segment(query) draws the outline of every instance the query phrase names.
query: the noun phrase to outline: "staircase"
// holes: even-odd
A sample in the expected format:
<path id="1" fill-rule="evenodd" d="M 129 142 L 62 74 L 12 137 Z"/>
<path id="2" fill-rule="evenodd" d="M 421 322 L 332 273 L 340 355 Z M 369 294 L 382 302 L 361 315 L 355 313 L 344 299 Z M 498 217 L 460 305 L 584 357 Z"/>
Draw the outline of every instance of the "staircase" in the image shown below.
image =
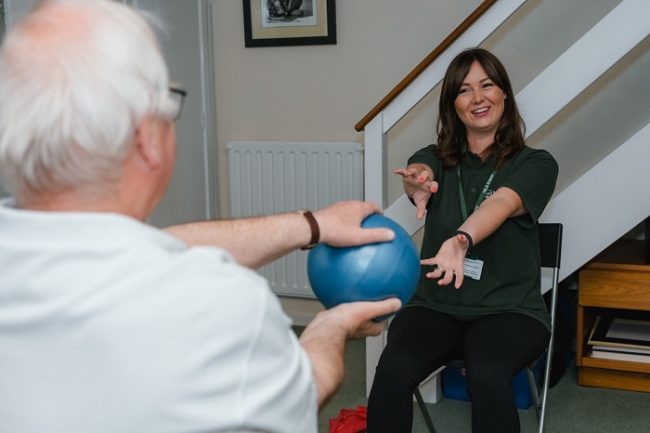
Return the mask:
<path id="1" fill-rule="evenodd" d="M 650 2 L 646 0 L 622 0 L 516 94 L 517 100 L 526 124 L 529 144 L 549 150 L 558 160 L 561 169 L 556 193 L 542 217 L 542 221 L 563 223 L 564 227 L 563 259 L 560 280 L 571 274 L 650 215 L 650 184 L 647 167 L 650 156 L 650 113 L 642 112 L 636 125 L 625 125 L 634 130 L 622 141 L 593 149 L 578 142 L 575 147 L 585 152 L 572 154 L 569 143 L 562 147 L 554 146 L 552 127 L 563 119 L 579 116 L 582 106 L 587 114 L 594 110 L 582 101 L 598 84 L 616 86 L 616 71 L 631 58 L 645 58 L 649 48 L 650 20 Z M 451 59 L 464 48 L 480 45 L 509 20 L 517 19 L 517 11 L 526 6 L 524 0 L 484 1 L 473 15 L 464 22 L 407 77 L 356 125 L 356 129 L 364 132 L 365 148 L 365 199 L 385 205 L 387 215 L 398 221 L 411 235 L 421 228 L 422 222 L 415 219 L 413 207 L 404 194 L 387 207 L 386 194 L 388 132 L 433 89 L 439 84 Z M 371 385 L 375 366 L 384 344 L 385 334 L 367 340 L 367 390 Z M 619 110 L 626 110 L 626 101 L 615 101 Z M 594 128 L 604 128 L 601 123 L 591 126 L 585 120 L 576 121 Z M 632 109 L 628 117 L 633 118 L 641 111 Z"/>

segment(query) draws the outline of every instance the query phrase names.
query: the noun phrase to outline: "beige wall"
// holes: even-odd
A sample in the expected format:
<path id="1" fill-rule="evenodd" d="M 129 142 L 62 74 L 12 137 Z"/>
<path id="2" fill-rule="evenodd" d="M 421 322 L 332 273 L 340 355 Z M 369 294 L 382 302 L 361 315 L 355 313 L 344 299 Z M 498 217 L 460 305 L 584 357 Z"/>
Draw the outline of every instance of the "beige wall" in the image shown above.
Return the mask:
<path id="1" fill-rule="evenodd" d="M 228 216 L 228 189 L 226 144 L 233 140 L 286 141 L 363 141 L 363 135 L 354 131 L 354 125 L 396 84 L 470 13 L 480 4 L 480 0 L 337 0 L 336 5 L 338 43 L 333 45 L 257 48 L 244 48 L 244 40 L 242 2 L 238 0 L 213 0 L 216 100 L 216 118 L 220 216 Z M 400 129 L 410 135 L 408 141 L 426 144 L 431 142 L 433 131 L 433 111 L 419 112 L 415 111 Z M 425 128 L 408 128 L 415 121 L 423 122 Z"/>

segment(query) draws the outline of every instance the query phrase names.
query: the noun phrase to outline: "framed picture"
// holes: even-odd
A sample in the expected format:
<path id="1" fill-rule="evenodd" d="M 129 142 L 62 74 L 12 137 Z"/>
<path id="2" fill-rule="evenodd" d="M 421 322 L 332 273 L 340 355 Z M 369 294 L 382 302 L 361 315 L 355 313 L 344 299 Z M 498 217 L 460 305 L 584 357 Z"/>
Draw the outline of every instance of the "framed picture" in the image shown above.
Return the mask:
<path id="1" fill-rule="evenodd" d="M 335 0 L 243 0 L 245 40 L 245 47 L 289 46 L 299 45 L 336 44 L 336 31 Z"/>

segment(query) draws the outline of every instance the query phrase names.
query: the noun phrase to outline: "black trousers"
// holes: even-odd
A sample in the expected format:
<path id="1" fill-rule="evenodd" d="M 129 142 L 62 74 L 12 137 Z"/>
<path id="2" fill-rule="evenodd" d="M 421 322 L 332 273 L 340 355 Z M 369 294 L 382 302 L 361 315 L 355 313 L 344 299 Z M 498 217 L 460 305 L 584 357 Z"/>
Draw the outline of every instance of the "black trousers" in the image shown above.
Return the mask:
<path id="1" fill-rule="evenodd" d="M 520 433 L 519 418 L 511 383 L 513 377 L 542 354 L 551 335 L 542 323 L 531 317 L 517 313 L 504 313 L 482 317 L 474 321 L 463 321 L 423 307 L 409 307 L 399 312 L 392 321 L 388 333 L 388 341 L 378 364 L 368 403 L 368 433 L 411 433 L 413 410 L 413 392 L 420 382 L 436 369 L 453 359 L 465 359 L 466 375 L 472 405 L 472 433 Z"/>

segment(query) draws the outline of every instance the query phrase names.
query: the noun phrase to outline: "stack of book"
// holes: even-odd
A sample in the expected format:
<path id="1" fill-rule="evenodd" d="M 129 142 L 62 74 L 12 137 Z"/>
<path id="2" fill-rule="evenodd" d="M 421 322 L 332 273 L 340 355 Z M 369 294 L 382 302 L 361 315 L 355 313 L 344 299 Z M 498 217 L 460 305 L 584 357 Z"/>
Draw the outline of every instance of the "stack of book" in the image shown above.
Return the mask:
<path id="1" fill-rule="evenodd" d="M 650 363 L 650 320 L 642 320 L 605 316 L 598 316 L 596 319 L 588 340 L 588 344 L 591 348 L 591 357 L 595 358 L 619 360 L 646 363 Z"/>

